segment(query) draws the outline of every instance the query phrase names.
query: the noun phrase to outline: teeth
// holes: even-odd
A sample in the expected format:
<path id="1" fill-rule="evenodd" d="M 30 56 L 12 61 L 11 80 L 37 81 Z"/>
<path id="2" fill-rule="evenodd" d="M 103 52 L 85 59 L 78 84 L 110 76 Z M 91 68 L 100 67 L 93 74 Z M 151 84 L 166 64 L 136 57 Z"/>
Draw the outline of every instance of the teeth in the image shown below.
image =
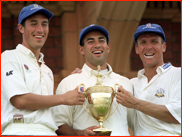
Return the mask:
<path id="1" fill-rule="evenodd" d="M 96 54 L 100 54 L 102 52 L 100 51 L 95 51 L 92 53 Z"/>
<path id="2" fill-rule="evenodd" d="M 42 38 L 44 36 L 34 36 L 37 38 Z"/>
<path id="3" fill-rule="evenodd" d="M 146 58 L 152 58 L 154 55 L 154 53 L 148 53 L 144 55 Z"/>
<path id="4" fill-rule="evenodd" d="M 148 56 L 153 56 L 155 54 L 153 53 L 149 53 L 144 55 Z"/>

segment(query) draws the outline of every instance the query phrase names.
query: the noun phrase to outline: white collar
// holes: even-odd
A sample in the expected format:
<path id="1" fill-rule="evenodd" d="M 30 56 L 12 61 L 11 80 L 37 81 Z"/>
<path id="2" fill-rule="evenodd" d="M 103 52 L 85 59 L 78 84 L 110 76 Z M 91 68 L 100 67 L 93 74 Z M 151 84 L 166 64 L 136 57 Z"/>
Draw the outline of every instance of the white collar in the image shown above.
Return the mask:
<path id="1" fill-rule="evenodd" d="M 91 69 L 87 64 L 86 66 L 86 62 L 83 66 L 82 71 L 84 75 L 88 78 L 92 77 L 91 76 L 91 75 L 95 75 L 99 72 L 96 70 Z M 106 75 L 111 76 L 109 75 L 113 72 L 111 67 L 108 63 L 107 66 L 108 71 L 107 71 L 103 74 Z"/>
<path id="2" fill-rule="evenodd" d="M 170 62 L 167 63 L 162 65 L 163 66 L 158 66 L 156 70 L 157 74 L 160 74 L 165 72 L 171 68 L 172 66 Z M 137 74 L 138 79 L 139 79 L 144 76 L 145 71 L 146 70 L 142 69 L 138 71 L 138 76 Z"/>
<path id="3" fill-rule="evenodd" d="M 32 51 L 21 44 L 17 44 L 19 45 L 15 48 L 18 50 L 22 53 L 31 58 L 37 59 L 36 58 L 36 57 Z M 43 59 L 44 57 L 43 53 L 40 53 L 39 56 L 39 60 L 38 61 L 42 63 L 45 63 Z"/>

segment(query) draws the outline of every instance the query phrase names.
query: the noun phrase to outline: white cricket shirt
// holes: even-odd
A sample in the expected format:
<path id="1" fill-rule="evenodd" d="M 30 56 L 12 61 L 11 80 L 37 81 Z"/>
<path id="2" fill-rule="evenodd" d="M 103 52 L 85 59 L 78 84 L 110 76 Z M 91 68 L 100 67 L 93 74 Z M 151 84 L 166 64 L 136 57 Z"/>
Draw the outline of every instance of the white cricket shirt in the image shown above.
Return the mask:
<path id="1" fill-rule="evenodd" d="M 173 124 L 162 121 L 145 114 L 139 111 L 136 111 L 136 117 L 133 116 L 134 123 L 134 132 L 136 136 L 143 136 L 168 135 L 172 135 L 181 134 L 181 68 L 174 67 L 169 63 L 164 64 L 164 65 L 157 68 L 157 74 L 151 79 L 149 83 L 147 78 L 144 74 L 144 69 L 140 70 L 138 73 L 138 77 L 136 78 L 131 79 L 134 85 L 134 93 L 135 97 L 149 102 L 161 105 L 165 105 L 171 114 L 180 124 Z"/>
<path id="2" fill-rule="evenodd" d="M 18 114 L 19 114 L 23 115 L 24 121 L 24 123 L 28 124 L 29 123 L 42 124 L 47 126 L 52 129 L 57 130 L 57 126 L 55 124 L 52 114 L 51 109 L 42 109 L 33 111 L 27 110 L 20 110 L 15 108 L 10 102 L 10 98 L 16 95 L 20 95 L 28 93 L 32 93 L 42 95 L 53 95 L 53 75 L 51 70 L 44 64 L 43 57 L 44 57 L 42 53 L 40 55 L 39 62 L 41 62 L 41 66 L 38 65 L 35 55 L 28 49 L 24 46 L 20 44 L 13 50 L 8 50 L 2 53 L 1 56 L 1 134 L 7 124 L 13 123 L 13 115 Z"/>
<path id="3" fill-rule="evenodd" d="M 79 130 L 83 130 L 91 126 L 99 126 L 99 125 L 98 121 L 88 114 L 86 110 L 84 109 L 82 105 L 69 106 L 65 105 L 55 106 L 54 112 L 56 115 L 56 122 L 57 126 L 62 126 L 60 125 L 66 124 L 75 129 Z M 63 94 L 68 91 L 75 89 L 79 84 L 84 83 L 85 85 L 86 90 L 87 88 L 95 85 L 97 81 L 96 75 L 98 72 L 93 70 L 89 68 L 85 63 L 82 69 L 82 73 L 78 74 L 79 73 L 70 75 L 61 81 L 61 82 L 58 86 L 57 91 L 56 89 L 56 94 Z M 103 126 L 106 128 L 111 129 L 113 130 L 111 134 L 113 136 L 129 136 L 127 120 L 127 112 L 126 108 L 119 104 L 118 107 L 114 113 L 107 119 L 103 122 Z M 133 89 L 131 81 L 129 79 L 122 76 L 113 72 L 111 67 L 108 64 L 108 71 L 104 74 L 103 79 L 103 84 L 107 86 L 113 87 L 114 90 L 114 85 L 117 83 L 121 85 L 127 90 L 131 92 L 132 92 Z M 112 112 L 117 104 L 116 102 L 116 98 L 115 97 L 113 102 L 112 109 L 111 113 Z M 88 104 L 87 99 L 84 103 L 84 104 L 88 110 Z M 101 73 L 103 73 L 102 70 Z"/>

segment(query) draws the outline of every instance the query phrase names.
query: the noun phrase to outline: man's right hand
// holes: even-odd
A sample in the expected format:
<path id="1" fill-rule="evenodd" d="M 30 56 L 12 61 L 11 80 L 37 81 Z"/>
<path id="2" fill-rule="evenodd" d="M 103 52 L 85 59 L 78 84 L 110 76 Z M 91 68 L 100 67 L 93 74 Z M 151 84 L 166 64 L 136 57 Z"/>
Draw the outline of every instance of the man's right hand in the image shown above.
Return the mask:
<path id="1" fill-rule="evenodd" d="M 59 126 L 57 132 L 56 130 L 57 135 L 61 135 L 72 136 L 97 136 L 100 134 L 95 132 L 92 130 L 95 129 L 99 128 L 99 126 L 92 126 L 87 128 L 83 130 L 77 130 L 72 128 L 66 124 L 62 124 L 64 125 Z"/>
<path id="2" fill-rule="evenodd" d="M 100 127 L 97 126 L 91 126 L 93 127 L 89 127 L 84 130 L 83 131 L 83 136 L 99 136 L 100 132 L 94 132 L 93 129 L 96 129 Z"/>
<path id="3" fill-rule="evenodd" d="M 69 91 L 64 94 L 64 103 L 62 104 L 67 105 L 83 105 L 84 101 L 85 101 L 85 97 L 84 93 L 83 93 L 79 91 L 78 92 L 78 87 L 77 87 L 73 90 Z"/>

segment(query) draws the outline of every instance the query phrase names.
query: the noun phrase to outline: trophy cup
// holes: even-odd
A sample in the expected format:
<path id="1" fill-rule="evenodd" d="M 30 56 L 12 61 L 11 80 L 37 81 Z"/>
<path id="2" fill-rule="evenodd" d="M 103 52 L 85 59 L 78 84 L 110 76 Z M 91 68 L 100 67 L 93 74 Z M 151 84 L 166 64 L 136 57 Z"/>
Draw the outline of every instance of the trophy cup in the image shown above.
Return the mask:
<path id="1" fill-rule="evenodd" d="M 110 129 L 104 128 L 103 123 L 104 119 L 105 120 L 113 114 L 116 109 L 118 105 L 118 102 L 115 108 L 112 113 L 110 113 L 112 108 L 113 98 L 115 97 L 116 91 L 116 86 L 120 86 L 119 84 L 115 84 L 114 86 L 115 90 L 111 87 L 103 85 L 102 78 L 103 75 L 100 72 L 101 68 L 98 64 L 98 74 L 96 75 L 97 77 L 97 81 L 95 85 L 95 86 L 90 87 L 86 89 L 85 90 L 85 86 L 83 83 L 79 85 L 79 91 L 82 92 L 80 89 L 81 87 L 83 90 L 85 95 L 88 100 L 89 107 L 90 113 L 83 104 L 83 106 L 87 112 L 99 122 L 99 127 L 100 128 L 92 130 L 95 132 L 99 132 L 99 135 L 110 135 L 112 131 L 112 129 Z"/>

